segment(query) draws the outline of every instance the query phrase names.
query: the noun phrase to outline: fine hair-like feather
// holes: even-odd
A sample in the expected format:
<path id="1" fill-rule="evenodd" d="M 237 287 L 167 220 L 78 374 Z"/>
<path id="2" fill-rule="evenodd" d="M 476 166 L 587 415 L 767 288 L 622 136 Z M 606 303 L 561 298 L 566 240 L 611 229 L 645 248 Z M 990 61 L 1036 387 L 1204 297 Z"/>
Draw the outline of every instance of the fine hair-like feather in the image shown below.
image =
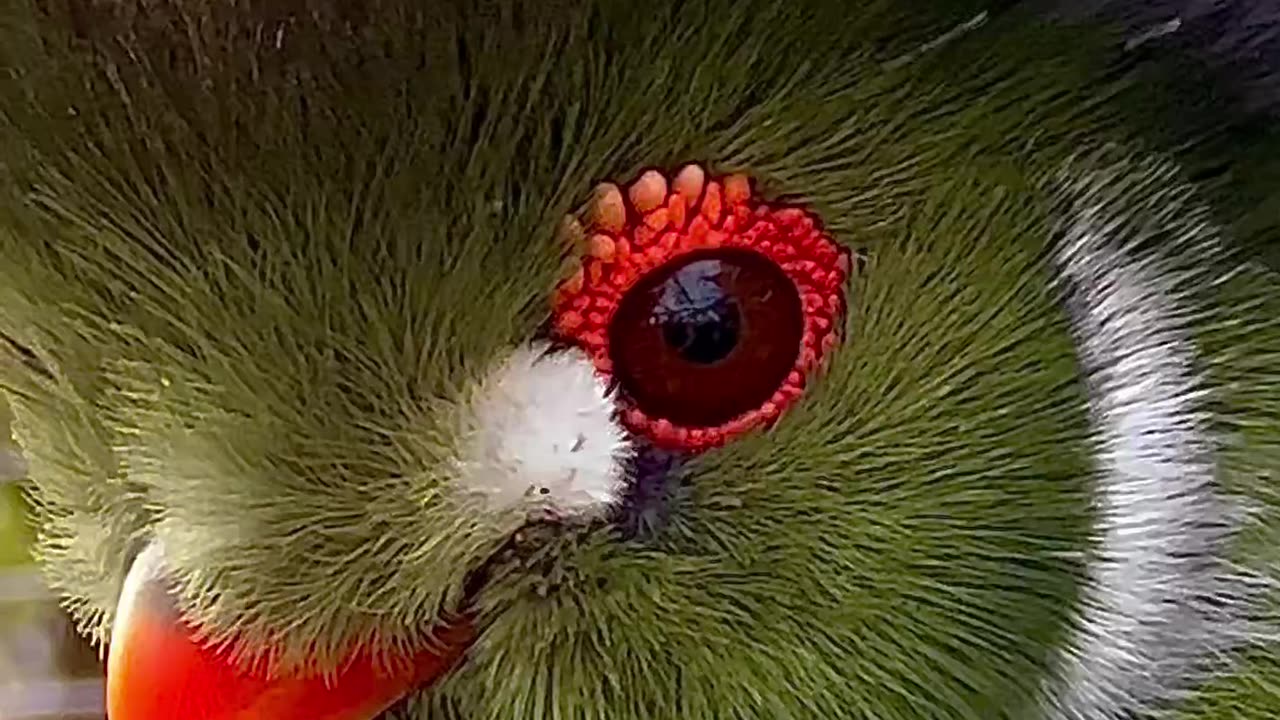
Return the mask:
<path id="1" fill-rule="evenodd" d="M 332 668 L 354 642 L 392 654 L 421 642 L 444 612 L 474 600 L 483 635 L 456 673 L 393 711 L 403 718 L 612 717 L 1120 718 L 1175 709 L 1276 708 L 1266 644 L 1273 627 L 1280 403 L 1277 281 L 1238 237 L 1275 237 L 1259 188 L 1212 193 L 1197 155 L 1143 110 L 1124 49 L 1087 27 L 1043 24 L 1017 4 L 838 2 L 573 3 L 543 1 L 138 3 L 21 1 L 0 10 L 0 382 L 11 401 L 38 512 L 40 560 L 84 632 L 105 641 L 126 567 L 145 542 L 162 541 L 183 611 L 208 639 L 279 672 Z M 689 161 L 752 175 L 765 195 L 811 206 L 834 237 L 867 259 L 851 282 L 841 345 L 778 425 L 696 458 L 629 466 L 653 491 L 620 494 L 603 459 L 591 500 L 625 498 L 612 515 L 528 530 L 514 555 L 499 552 L 524 521 L 517 484 L 490 483 L 493 466 L 467 462 L 475 436 L 476 398 L 500 369 L 541 347 L 552 291 L 568 265 L 556 231 L 599 182 Z M 582 393 L 527 402 L 566 412 L 609 396 L 569 368 Z M 598 427 L 607 461 L 623 443 L 611 426 Z"/>

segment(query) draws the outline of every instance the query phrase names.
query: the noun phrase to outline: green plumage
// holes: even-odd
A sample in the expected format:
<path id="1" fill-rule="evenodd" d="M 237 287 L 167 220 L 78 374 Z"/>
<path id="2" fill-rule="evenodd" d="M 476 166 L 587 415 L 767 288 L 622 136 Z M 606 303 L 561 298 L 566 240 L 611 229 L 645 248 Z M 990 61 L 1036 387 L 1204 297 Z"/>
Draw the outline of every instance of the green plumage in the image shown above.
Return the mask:
<path id="1" fill-rule="evenodd" d="M 870 258 L 851 282 L 844 337 L 823 373 L 777 426 L 690 461 L 670 483 L 670 517 L 635 538 L 606 523 L 565 527 L 535 541 L 528 555 L 498 567 L 480 597 L 483 635 L 455 674 L 392 713 L 403 720 L 533 718 L 1036 718 L 1052 704 L 1062 655 L 1079 623 L 1087 572 L 1099 552 L 1096 462 L 1088 380 L 1053 256 L 1067 226 L 1103 206 L 1127 251 L 1176 281 L 1198 356 L 1222 489 L 1248 510 L 1230 553 L 1256 583 L 1277 576 L 1280 499 L 1280 289 L 1257 250 L 1276 235 L 1274 167 L 1257 154 L 1237 162 L 1151 131 L 1157 111 L 1114 74 L 1105 35 L 1002 16 L 928 47 L 979 8 L 806 0 L 696 3 L 386 2 L 347 11 L 250 2 L 188 8 L 159 1 L 134 14 L 37 13 L 14 1 L 0 15 L 0 339 L 0 386 L 11 401 L 39 516 L 41 558 L 84 633 L 104 642 L 129 559 L 149 537 L 163 539 L 191 619 L 248 658 L 274 653 L 282 670 L 331 665 L 350 642 L 374 639 L 387 651 L 412 643 L 461 597 L 465 578 L 521 524 L 519 513 L 487 513 L 451 493 L 451 461 L 461 442 L 459 411 L 478 378 L 543 327 L 566 257 L 555 230 L 600 181 L 690 161 L 754 176 L 765 194 L 810 204 L 838 240 Z M 1280 671 L 1263 644 L 1188 702 L 1187 720 L 1266 717 L 1280 710 Z M 1267 590 L 1250 604 L 1261 623 L 1274 618 Z M 1217 221 L 1226 227 L 1216 253 L 1202 254 Z"/>

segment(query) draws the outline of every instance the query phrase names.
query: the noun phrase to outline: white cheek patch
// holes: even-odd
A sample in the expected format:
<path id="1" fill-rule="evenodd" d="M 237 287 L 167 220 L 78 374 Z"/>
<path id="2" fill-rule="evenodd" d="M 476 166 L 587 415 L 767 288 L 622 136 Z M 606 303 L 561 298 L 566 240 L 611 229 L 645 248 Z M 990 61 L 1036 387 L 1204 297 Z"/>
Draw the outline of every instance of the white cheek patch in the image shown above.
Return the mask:
<path id="1" fill-rule="evenodd" d="M 626 482 L 625 467 L 632 450 L 626 434 L 615 418 L 616 408 L 607 386 L 585 354 L 575 350 L 548 354 L 544 345 L 519 348 L 480 383 L 466 408 L 466 425 L 470 431 L 464 442 L 457 478 L 460 489 L 482 497 L 489 508 L 500 511 L 526 507 L 531 512 L 543 511 L 562 516 L 599 514 L 618 500 Z"/>

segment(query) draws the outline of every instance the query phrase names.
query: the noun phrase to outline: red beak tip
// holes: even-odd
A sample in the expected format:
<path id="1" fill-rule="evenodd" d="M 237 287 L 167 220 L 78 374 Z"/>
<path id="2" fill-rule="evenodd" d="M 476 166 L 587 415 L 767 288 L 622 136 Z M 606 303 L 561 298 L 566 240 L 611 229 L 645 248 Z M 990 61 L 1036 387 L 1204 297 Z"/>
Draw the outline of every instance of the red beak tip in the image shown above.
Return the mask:
<path id="1" fill-rule="evenodd" d="M 224 651 L 199 644 L 190 627 L 181 621 L 165 588 L 160 554 L 153 544 L 134 563 L 122 593 L 108 655 L 107 672 L 107 714 L 111 720 L 371 720 L 399 700 L 439 679 L 457 662 L 473 638 L 471 625 L 464 620 L 445 629 L 435 646 L 416 655 L 410 662 L 381 663 L 375 654 L 357 650 L 336 674 L 270 678 L 265 673 L 242 670 Z"/>

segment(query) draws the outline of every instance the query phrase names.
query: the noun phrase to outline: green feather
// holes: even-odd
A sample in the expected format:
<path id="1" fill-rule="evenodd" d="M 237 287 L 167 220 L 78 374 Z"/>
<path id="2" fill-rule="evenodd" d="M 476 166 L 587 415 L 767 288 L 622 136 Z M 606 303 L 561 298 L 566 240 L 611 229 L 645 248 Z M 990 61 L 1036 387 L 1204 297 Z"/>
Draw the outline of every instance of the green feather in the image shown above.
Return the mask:
<path id="1" fill-rule="evenodd" d="M 555 230 L 600 181 L 690 161 L 753 175 L 766 195 L 812 205 L 840 243 L 866 251 L 869 265 L 852 280 L 842 346 L 779 425 L 686 464 L 667 521 L 636 539 L 602 524 L 554 530 L 494 571 L 480 598 L 483 635 L 459 671 L 394 711 L 410 719 L 800 717 L 1023 719 L 1038 713 L 1080 616 L 1085 573 L 1097 550 L 1092 428 L 1078 348 L 1051 261 L 1059 228 L 1088 209 L 1062 179 L 1112 173 L 1104 191 L 1135 252 L 1159 256 L 1203 313 L 1190 321 L 1224 447 L 1222 486 L 1250 510 L 1231 557 L 1260 582 L 1276 579 L 1280 502 L 1273 480 L 1280 463 L 1280 333 L 1275 277 L 1253 257 L 1276 232 L 1274 163 L 1218 157 L 1177 129 L 1162 135 L 1139 76 L 1117 74 L 1103 35 L 992 13 L 972 22 L 981 4 L 748 0 L 698 3 L 384 2 L 293 13 L 266 2 L 203 6 L 151 2 L 136 16 L 83 17 L 18 1 L 0 11 L 0 340 L 0 388 L 10 399 L 38 513 L 40 558 L 84 634 L 105 641 L 126 565 L 149 536 L 163 539 L 186 612 L 216 642 L 230 642 L 241 657 L 330 670 L 354 640 L 406 647 L 463 600 L 464 583 L 522 521 L 463 501 L 449 486 L 467 393 L 507 352 L 537 336 L 566 259 Z M 1261 717 L 1280 707 L 1275 669 L 1262 649 L 1191 701 L 1188 718 Z M 1193 219 L 1220 220 L 1231 233 L 1219 258 L 1198 257 Z M 1204 185 L 1164 207 L 1161 189 L 1191 179 Z"/>

